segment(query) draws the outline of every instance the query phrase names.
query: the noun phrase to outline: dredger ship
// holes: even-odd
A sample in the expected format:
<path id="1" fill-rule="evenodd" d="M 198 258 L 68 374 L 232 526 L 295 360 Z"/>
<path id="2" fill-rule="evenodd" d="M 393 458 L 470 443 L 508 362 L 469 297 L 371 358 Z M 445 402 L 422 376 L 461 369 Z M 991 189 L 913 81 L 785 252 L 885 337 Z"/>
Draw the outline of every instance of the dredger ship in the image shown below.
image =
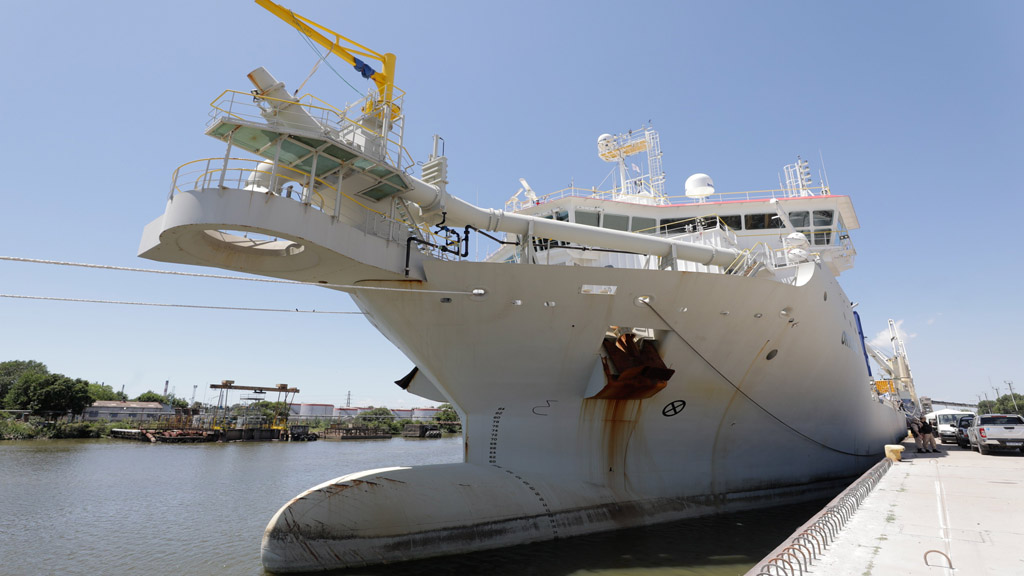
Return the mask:
<path id="1" fill-rule="evenodd" d="M 205 133 L 226 143 L 225 156 L 186 164 L 174 172 L 164 213 L 145 228 L 139 251 L 143 258 L 231 270 L 313 284 L 347 293 L 370 322 L 412 361 L 416 368 L 396 382 L 411 393 L 456 407 L 464 426 L 465 459 L 457 464 L 375 469 L 328 480 L 293 498 L 271 519 L 262 541 L 262 562 L 269 572 L 319 571 L 481 550 L 797 501 L 833 492 L 880 459 L 884 446 L 907 433 L 898 394 L 881 394 L 871 379 L 861 321 L 836 278 L 855 263 L 851 232 L 860 226 L 850 198 L 815 184 L 806 160 L 786 165 L 774 189 L 735 194 L 717 193 L 709 175 L 693 174 L 678 199 L 668 196 L 658 133 L 650 126 L 597 138 L 597 152 L 617 176 L 609 190 L 571 188 L 540 196 L 524 181 L 502 209 L 476 207 L 448 191 L 447 157 L 438 153 L 437 138 L 419 172 L 404 144 L 404 93 L 394 85 L 395 55 L 377 53 L 268 0 L 257 2 L 354 67 L 372 85 L 366 99 L 340 109 L 310 95 L 296 96 L 262 67 L 247 74 L 255 89 L 221 93 Z M 468 256 L 477 242 L 486 245 L 491 255 L 480 261 Z"/>

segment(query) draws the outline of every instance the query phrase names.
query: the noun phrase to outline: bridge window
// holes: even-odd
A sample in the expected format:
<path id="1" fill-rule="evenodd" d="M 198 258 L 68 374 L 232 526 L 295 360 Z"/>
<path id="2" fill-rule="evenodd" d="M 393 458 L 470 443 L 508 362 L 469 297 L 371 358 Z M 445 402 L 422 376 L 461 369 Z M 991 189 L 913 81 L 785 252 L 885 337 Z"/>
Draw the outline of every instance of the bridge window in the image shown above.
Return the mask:
<path id="1" fill-rule="evenodd" d="M 677 234 L 687 232 L 687 226 L 693 227 L 693 223 L 692 219 L 662 219 L 660 222 L 660 232 L 664 234 Z"/>
<path id="2" fill-rule="evenodd" d="M 632 218 L 630 230 L 634 232 L 639 232 L 649 234 L 655 233 L 657 224 L 655 218 L 638 217 L 634 216 Z"/>
<path id="3" fill-rule="evenodd" d="M 834 210 L 816 210 L 812 212 L 806 211 L 796 211 L 788 213 L 789 218 L 794 228 L 803 233 L 811 244 L 820 246 L 831 244 L 832 236 L 832 226 L 834 219 Z"/>
<path id="4" fill-rule="evenodd" d="M 764 214 L 747 214 L 744 218 L 745 229 L 750 230 L 775 229 L 783 227 L 783 223 L 776 213 L 766 213 Z"/>
<path id="5" fill-rule="evenodd" d="M 611 214 L 605 213 L 603 217 L 603 227 L 608 229 L 626 231 L 629 229 L 629 217 L 624 215 Z"/>
<path id="6" fill-rule="evenodd" d="M 794 228 L 802 228 L 810 226 L 809 211 L 794 211 L 787 214 Z"/>
<path id="7" fill-rule="evenodd" d="M 739 215 L 728 215 L 726 216 L 720 216 L 718 217 L 722 224 L 733 230 L 738 230 L 742 229 L 742 217 Z"/>
<path id="8" fill-rule="evenodd" d="M 581 224 L 598 227 L 599 225 L 600 214 L 596 212 L 590 212 L 577 210 L 575 213 L 575 221 L 577 224 Z"/>

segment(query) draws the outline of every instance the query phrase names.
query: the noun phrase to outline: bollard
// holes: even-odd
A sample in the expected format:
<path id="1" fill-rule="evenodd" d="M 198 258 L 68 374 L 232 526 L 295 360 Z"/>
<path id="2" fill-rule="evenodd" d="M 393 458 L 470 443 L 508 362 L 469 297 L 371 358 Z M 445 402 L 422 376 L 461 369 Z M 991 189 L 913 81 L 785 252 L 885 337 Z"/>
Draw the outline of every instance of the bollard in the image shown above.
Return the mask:
<path id="1" fill-rule="evenodd" d="M 886 457 L 894 462 L 901 462 L 901 454 L 904 450 L 904 446 L 900 445 L 885 445 L 885 453 Z"/>

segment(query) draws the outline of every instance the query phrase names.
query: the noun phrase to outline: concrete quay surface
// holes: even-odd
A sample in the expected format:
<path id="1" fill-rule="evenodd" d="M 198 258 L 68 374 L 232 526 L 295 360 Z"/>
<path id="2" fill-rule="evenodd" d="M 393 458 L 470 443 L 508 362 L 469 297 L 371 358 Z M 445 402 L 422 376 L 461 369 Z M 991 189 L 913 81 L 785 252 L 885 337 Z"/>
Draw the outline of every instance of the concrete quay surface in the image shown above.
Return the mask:
<path id="1" fill-rule="evenodd" d="M 913 441 L 908 439 L 903 445 L 902 461 L 894 464 L 873 489 L 821 557 L 814 561 L 804 574 L 847 576 L 927 575 L 990 576 L 1024 575 L 1024 454 L 1018 451 L 982 455 L 951 444 L 937 446 L 939 453 L 917 453 Z"/>

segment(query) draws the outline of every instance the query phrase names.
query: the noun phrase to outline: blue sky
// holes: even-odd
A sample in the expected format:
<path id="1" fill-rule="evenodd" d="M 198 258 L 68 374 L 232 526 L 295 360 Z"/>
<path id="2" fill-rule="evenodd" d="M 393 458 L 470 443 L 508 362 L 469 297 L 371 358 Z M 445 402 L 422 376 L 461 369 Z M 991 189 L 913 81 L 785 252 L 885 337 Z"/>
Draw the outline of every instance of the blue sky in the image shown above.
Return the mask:
<path id="1" fill-rule="evenodd" d="M 1024 130 L 1023 5 L 1017 2 L 633 2 L 397 2 L 381 3 L 287 0 L 284 5 L 373 48 L 398 55 L 396 84 L 406 90 L 406 143 L 416 160 L 426 159 L 434 132 L 445 138 L 451 193 L 483 206 L 500 208 L 524 176 L 538 193 L 601 183 L 609 169 L 595 154 L 597 135 L 625 131 L 651 121 L 661 134 L 669 194 L 679 195 L 688 174 L 708 172 L 720 192 L 775 188 L 781 168 L 800 154 L 817 168 L 822 154 L 833 192 L 852 197 L 862 228 L 853 233 L 858 262 L 841 280 L 871 335 L 886 331 L 889 317 L 899 321 L 920 395 L 969 402 L 1010 380 L 1023 392 L 1020 238 L 1014 223 L 1024 211 L 1018 179 Z M 222 144 L 202 134 L 210 102 L 224 89 L 250 90 L 245 74 L 264 65 L 292 90 L 305 79 L 317 58 L 296 32 L 252 2 L 6 2 L 0 26 L 0 144 L 6 168 L 0 182 L 0 255 L 134 267 L 217 272 L 151 262 L 135 257 L 142 229 L 162 212 L 172 172 L 180 163 L 224 153 Z M 357 405 L 430 406 L 393 385 L 412 365 L 360 317 L 172 309 L 0 299 L 0 360 L 35 359 L 62 373 L 123 388 L 131 396 L 169 384 L 180 397 L 210 398 L 209 384 L 225 379 L 256 386 L 287 383 L 302 389 L 298 401 Z M 0 262 L 0 293 L 243 307 L 355 310 L 347 296 L 327 290 Z M 360 97 L 323 66 L 303 89 L 337 105 Z M 366 85 L 338 59 L 334 63 L 351 84 Z"/>

